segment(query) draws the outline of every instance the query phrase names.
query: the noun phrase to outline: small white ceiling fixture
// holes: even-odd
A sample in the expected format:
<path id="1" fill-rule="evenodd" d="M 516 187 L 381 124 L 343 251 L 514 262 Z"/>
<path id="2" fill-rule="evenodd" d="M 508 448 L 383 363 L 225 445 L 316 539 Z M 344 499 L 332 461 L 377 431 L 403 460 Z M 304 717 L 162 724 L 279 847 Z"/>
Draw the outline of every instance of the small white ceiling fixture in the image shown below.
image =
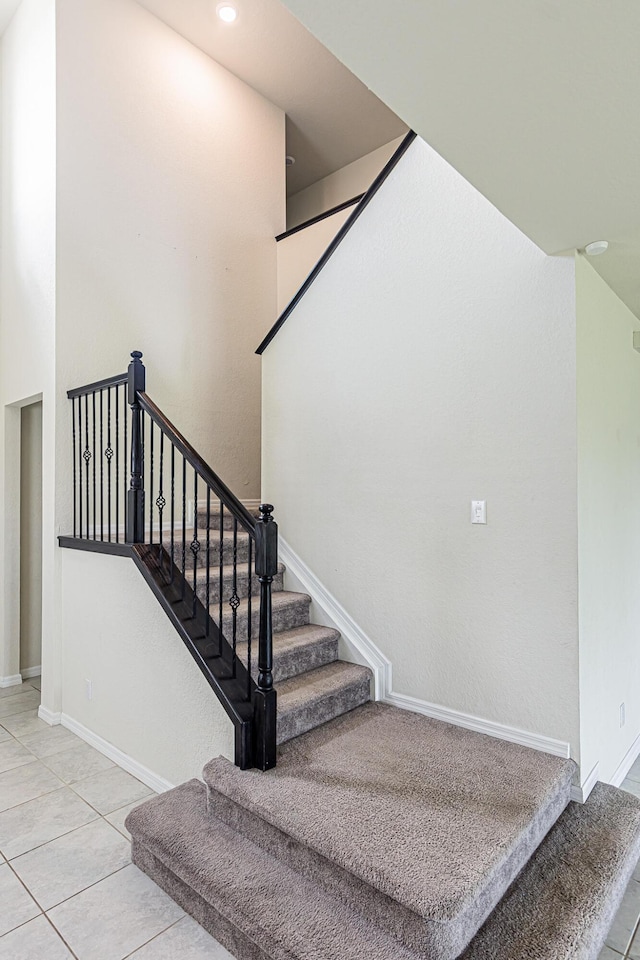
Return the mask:
<path id="1" fill-rule="evenodd" d="M 586 254 L 589 256 L 597 256 L 606 252 L 609 245 L 608 241 L 604 240 L 599 240 L 587 244 L 584 249 Z"/>
<path id="2" fill-rule="evenodd" d="M 286 155 L 285 160 L 286 166 L 292 166 L 296 163 L 295 157 L 294 157 L 290 155 Z"/>
<path id="3" fill-rule="evenodd" d="M 216 8 L 217 16 L 224 22 L 229 24 L 235 22 L 238 16 L 238 12 L 236 7 L 229 3 L 225 2 L 218 4 Z"/>

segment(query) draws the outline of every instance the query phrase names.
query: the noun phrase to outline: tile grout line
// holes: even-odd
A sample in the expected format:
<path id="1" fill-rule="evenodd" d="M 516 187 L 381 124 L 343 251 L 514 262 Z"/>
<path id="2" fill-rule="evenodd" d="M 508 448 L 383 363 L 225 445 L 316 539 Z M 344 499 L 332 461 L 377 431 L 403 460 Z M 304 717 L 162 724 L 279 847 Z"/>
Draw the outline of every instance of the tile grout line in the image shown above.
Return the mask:
<path id="1" fill-rule="evenodd" d="M 157 933 L 144 943 L 137 947 L 123 958 L 123 960 L 128 960 L 135 955 L 135 953 L 165 934 L 176 926 L 190 915 L 184 912 L 184 916 L 179 918 L 163 930 Z"/>

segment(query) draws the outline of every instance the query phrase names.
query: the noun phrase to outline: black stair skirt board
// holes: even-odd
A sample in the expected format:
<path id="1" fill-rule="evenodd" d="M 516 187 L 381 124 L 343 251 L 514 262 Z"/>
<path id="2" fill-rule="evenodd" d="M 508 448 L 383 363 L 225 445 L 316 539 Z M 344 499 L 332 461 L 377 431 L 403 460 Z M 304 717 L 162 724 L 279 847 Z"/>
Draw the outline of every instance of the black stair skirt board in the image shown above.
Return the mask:
<path id="1" fill-rule="evenodd" d="M 133 861 L 240 960 L 363 960 L 436 960 L 438 953 L 411 950 L 320 886 L 283 864 L 207 813 L 205 786 L 195 779 L 134 809 L 125 823 L 131 833 Z M 640 853 L 640 803 L 634 796 L 598 783 L 586 805 L 570 804 L 462 956 L 463 960 L 597 960 L 611 922 Z"/>

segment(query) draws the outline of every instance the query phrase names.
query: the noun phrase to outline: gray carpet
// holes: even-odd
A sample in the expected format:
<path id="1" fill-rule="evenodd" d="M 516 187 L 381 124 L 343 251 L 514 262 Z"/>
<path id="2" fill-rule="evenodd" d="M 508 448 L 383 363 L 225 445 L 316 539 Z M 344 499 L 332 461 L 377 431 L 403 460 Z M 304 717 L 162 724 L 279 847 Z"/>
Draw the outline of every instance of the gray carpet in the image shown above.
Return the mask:
<path id="1" fill-rule="evenodd" d="M 206 812 L 205 787 L 196 780 L 138 806 L 125 821 L 133 837 L 133 860 L 240 960 L 388 960 L 436 960 L 441 955 L 427 948 L 418 952 L 407 949 L 343 902 L 261 850 Z M 465 953 L 462 960 L 596 960 L 609 925 L 640 852 L 640 801 L 614 788 L 598 785 L 586 805 L 571 804 Z"/>
<path id="2" fill-rule="evenodd" d="M 470 941 L 568 803 L 574 763 L 474 733 L 382 704 L 371 703 L 281 747 L 277 769 L 264 773 L 240 771 L 222 757 L 204 767 L 211 811 L 266 851 L 345 900 L 411 948 L 445 960 L 456 957 Z"/>

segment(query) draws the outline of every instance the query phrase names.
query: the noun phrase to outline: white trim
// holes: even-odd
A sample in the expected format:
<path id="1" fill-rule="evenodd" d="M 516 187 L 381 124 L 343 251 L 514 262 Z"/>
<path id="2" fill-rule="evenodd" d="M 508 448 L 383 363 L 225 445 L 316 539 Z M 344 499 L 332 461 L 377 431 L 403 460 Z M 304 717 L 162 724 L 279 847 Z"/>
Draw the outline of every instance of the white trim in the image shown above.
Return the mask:
<path id="1" fill-rule="evenodd" d="M 357 662 L 362 663 L 370 668 L 374 677 L 374 696 L 377 701 L 383 699 L 387 691 L 391 689 L 392 665 L 363 630 L 356 623 L 339 602 L 326 588 L 283 538 L 279 537 L 278 547 L 280 559 L 291 573 L 311 596 L 313 601 L 323 612 L 330 623 L 341 635 L 345 643 L 354 655 Z"/>
<path id="2" fill-rule="evenodd" d="M 42 669 L 40 665 L 28 668 L 21 671 L 21 675 L 23 680 L 37 677 L 41 676 Z"/>
<path id="3" fill-rule="evenodd" d="M 38 709 L 38 717 L 49 725 L 52 726 L 61 724 L 61 718 L 62 714 L 59 712 L 54 712 L 50 710 L 42 705 L 40 705 Z"/>
<path id="4" fill-rule="evenodd" d="M 151 789 L 157 793 L 162 793 L 172 789 L 174 785 L 162 777 L 153 772 L 109 742 L 69 716 L 63 713 L 60 721 L 63 727 L 68 729 L 112 761 L 135 777 Z"/>
<path id="5" fill-rule="evenodd" d="M 16 675 L 5 677 L 0 677 L 0 688 L 6 688 L 22 684 L 22 677 L 21 673 Z"/>
<path id="6" fill-rule="evenodd" d="M 572 800 L 579 803 L 585 803 L 599 778 L 599 763 L 596 763 L 590 772 L 580 786 L 572 785 L 571 796 Z"/>
<path id="7" fill-rule="evenodd" d="M 532 733 L 491 721 L 480 718 L 401 694 L 390 692 L 383 698 L 385 702 L 397 707 L 419 713 L 434 719 L 490 736 L 497 739 L 504 740 L 567 759 L 570 759 L 570 743 Z"/>
<path id="8" fill-rule="evenodd" d="M 640 733 L 633 742 L 609 781 L 612 786 L 620 787 L 634 763 L 640 754 Z"/>

